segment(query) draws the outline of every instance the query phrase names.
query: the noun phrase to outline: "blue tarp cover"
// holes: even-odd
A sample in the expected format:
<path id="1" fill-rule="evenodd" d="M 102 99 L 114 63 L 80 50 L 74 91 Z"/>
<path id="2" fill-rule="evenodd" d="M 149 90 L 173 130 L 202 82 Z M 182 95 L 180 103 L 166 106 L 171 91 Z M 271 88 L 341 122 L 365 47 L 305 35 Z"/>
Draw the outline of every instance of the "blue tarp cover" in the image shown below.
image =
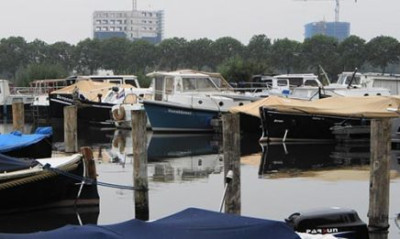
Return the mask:
<path id="1" fill-rule="evenodd" d="M 301 239 L 296 233 L 283 222 L 245 217 L 215 212 L 200 209 L 190 208 L 162 219 L 151 222 L 145 222 L 133 219 L 128 221 L 112 225 L 100 226 L 92 225 L 76 226 L 68 225 L 61 228 L 50 231 L 25 234 L 0 234 L 0 239 L 72 239 L 126 239 L 130 238 L 135 239 Z"/>
<path id="2" fill-rule="evenodd" d="M 14 150 L 26 147 L 36 143 L 49 136 L 52 135 L 52 128 L 50 127 L 41 127 L 37 128 L 34 134 L 23 134 L 19 131 L 14 131 L 10 133 L 6 134 L 0 134 L 0 153 L 5 153 Z"/>

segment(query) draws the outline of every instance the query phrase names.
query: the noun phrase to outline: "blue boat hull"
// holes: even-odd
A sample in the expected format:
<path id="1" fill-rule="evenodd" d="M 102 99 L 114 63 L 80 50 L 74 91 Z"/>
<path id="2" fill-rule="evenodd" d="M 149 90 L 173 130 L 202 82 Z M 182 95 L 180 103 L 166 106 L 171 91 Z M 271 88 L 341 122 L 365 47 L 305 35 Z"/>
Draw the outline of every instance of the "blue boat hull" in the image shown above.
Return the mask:
<path id="1" fill-rule="evenodd" d="M 212 119 L 217 118 L 220 112 L 216 111 L 199 109 L 188 108 L 183 106 L 167 104 L 162 102 L 154 101 L 144 101 L 143 103 L 153 131 L 161 131 L 180 132 L 185 131 L 189 132 L 202 131 L 215 131 L 211 123 Z"/>

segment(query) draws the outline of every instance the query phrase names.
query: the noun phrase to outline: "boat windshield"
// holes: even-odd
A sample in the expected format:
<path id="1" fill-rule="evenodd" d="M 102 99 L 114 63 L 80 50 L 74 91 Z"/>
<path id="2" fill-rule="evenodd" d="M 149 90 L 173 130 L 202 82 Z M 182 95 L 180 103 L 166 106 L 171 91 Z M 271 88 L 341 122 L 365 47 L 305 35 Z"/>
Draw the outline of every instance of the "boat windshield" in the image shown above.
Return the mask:
<path id="1" fill-rule="evenodd" d="M 340 75 L 338 80 L 337 83 L 343 85 L 348 85 L 350 82 L 352 78 L 352 75 L 347 75 L 341 74 L 343 75 Z M 358 75 L 355 75 L 353 80 L 352 83 L 354 85 L 359 85 L 360 83 L 360 78 L 362 78 Z"/>
<path id="2" fill-rule="evenodd" d="M 182 79 L 183 85 L 183 90 L 186 91 L 216 91 L 216 87 L 209 78 L 184 78 Z"/>

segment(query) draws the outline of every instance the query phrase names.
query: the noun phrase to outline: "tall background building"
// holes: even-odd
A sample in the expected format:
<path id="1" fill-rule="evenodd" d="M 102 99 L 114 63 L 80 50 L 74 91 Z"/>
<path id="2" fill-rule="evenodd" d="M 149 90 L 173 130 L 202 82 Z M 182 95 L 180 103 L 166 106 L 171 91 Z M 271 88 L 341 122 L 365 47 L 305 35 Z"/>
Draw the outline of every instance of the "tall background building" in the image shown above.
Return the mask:
<path id="1" fill-rule="evenodd" d="M 310 38 L 314 36 L 315 35 L 324 35 L 336 38 L 339 42 L 350 36 L 350 23 L 348 22 L 341 22 L 340 19 L 340 0 L 331 0 L 335 2 L 335 21 L 333 22 L 319 21 L 321 22 L 312 22 L 305 25 L 305 39 Z M 304 1 L 316 1 L 314 0 L 301 0 Z M 357 0 L 355 0 L 355 3 L 357 3 Z"/>
<path id="2" fill-rule="evenodd" d="M 350 35 L 350 23 L 348 22 L 329 22 L 322 21 L 318 22 L 315 22 L 309 23 L 305 25 L 305 39 L 310 38 L 314 36 L 315 35 L 324 35 L 336 38 L 339 42 L 342 41 Z"/>
<path id="3" fill-rule="evenodd" d="M 95 11 L 93 14 L 93 37 L 97 39 L 106 39 L 116 37 L 126 38 L 133 41 L 141 39 L 153 43 L 158 43 L 162 41 L 164 28 L 164 11 L 156 11 L 136 10 L 136 0 L 133 0 L 133 9 L 130 11 Z"/>

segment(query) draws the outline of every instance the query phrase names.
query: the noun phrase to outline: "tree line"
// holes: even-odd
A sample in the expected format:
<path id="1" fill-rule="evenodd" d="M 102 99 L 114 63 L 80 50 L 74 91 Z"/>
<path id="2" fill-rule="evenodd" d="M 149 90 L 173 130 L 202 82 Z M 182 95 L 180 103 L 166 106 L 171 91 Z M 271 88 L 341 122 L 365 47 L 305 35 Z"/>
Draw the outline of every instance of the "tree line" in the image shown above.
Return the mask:
<path id="1" fill-rule="evenodd" d="M 234 82 L 249 81 L 253 74 L 312 73 L 319 74 L 320 66 L 332 77 L 344 71 L 353 71 L 356 67 L 364 71 L 375 71 L 395 73 L 399 73 L 400 45 L 398 40 L 389 36 L 379 36 L 367 41 L 357 36 L 351 36 L 340 42 L 331 37 L 318 35 L 300 42 L 288 39 L 281 39 L 273 40 L 262 34 L 253 36 L 247 45 L 231 37 L 223 37 L 214 41 L 206 38 L 197 39 L 189 41 L 183 38 L 176 37 L 164 40 L 158 44 L 153 44 L 143 40 L 131 41 L 121 38 L 115 38 L 103 40 L 93 39 L 85 39 L 74 45 L 64 42 L 57 42 L 52 45 L 40 40 L 28 42 L 22 37 L 8 37 L 0 40 L 0 77 L 11 80 L 16 86 L 26 86 L 31 81 L 37 79 L 47 79 L 64 78 L 72 74 L 84 75 L 89 74 L 94 74 L 97 69 L 113 70 L 115 74 L 136 74 L 143 85 L 149 85 L 145 77 L 146 73 L 157 70 L 163 70 L 168 71 L 180 69 L 189 69 L 219 72 L 227 79 Z"/>

